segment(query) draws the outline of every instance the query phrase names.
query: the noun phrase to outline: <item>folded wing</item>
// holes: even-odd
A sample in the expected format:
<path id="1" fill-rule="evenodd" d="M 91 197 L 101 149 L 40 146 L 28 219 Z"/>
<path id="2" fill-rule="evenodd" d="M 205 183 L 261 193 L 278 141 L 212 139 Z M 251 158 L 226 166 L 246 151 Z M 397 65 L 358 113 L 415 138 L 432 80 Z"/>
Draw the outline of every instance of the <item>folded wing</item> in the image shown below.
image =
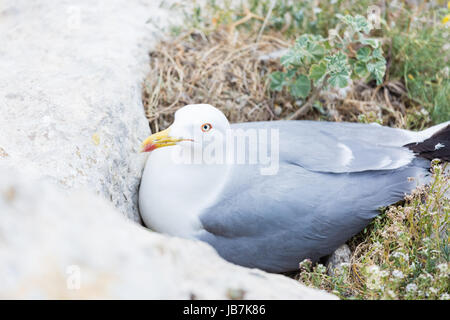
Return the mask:
<path id="1" fill-rule="evenodd" d="M 274 272 L 282 272 L 297 269 L 299 262 L 306 258 L 315 260 L 330 253 L 352 236 L 364 228 L 378 213 L 379 208 L 399 201 L 417 185 L 417 181 L 428 175 L 429 161 L 414 158 L 413 154 L 406 148 L 401 147 L 411 139 L 401 130 L 375 126 L 352 124 L 336 124 L 301 121 L 297 122 L 281 122 L 257 123 L 257 127 L 280 129 L 280 166 L 277 175 L 262 176 L 257 165 L 236 165 L 225 189 L 216 202 L 204 211 L 200 218 L 204 229 L 198 234 L 198 238 L 210 243 L 227 260 L 250 267 L 255 267 Z M 250 126 L 241 124 L 236 126 L 247 130 Z"/>

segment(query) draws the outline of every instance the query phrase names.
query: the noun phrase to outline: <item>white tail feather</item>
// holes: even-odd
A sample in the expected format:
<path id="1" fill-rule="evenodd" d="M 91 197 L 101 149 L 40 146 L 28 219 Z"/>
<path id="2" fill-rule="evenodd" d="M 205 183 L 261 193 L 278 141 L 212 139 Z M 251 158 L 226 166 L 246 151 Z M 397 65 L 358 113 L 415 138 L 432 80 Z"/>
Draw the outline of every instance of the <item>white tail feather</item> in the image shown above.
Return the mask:
<path id="1" fill-rule="evenodd" d="M 449 125 L 450 125 L 450 121 L 449 121 L 442 123 L 429 128 L 419 132 L 416 132 L 417 138 L 418 139 L 414 142 L 422 142 L 427 139 L 429 138 L 438 131 L 444 128 Z"/>

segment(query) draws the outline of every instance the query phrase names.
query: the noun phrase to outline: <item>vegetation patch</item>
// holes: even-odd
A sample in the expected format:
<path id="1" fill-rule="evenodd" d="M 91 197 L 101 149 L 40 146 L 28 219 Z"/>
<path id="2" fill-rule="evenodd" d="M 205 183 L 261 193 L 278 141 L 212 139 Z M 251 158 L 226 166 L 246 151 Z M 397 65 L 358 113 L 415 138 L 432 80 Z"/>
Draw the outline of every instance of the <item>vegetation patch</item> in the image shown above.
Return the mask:
<path id="1" fill-rule="evenodd" d="M 345 299 L 450 299 L 450 285 L 449 280 L 450 270 L 449 257 L 450 253 L 448 228 L 449 224 L 450 202 L 448 196 L 450 190 L 449 176 L 444 174 L 442 165 L 435 164 L 433 168 L 433 181 L 429 186 L 416 189 L 412 194 L 407 196 L 404 204 L 391 206 L 381 214 L 361 233 L 348 241 L 353 253 L 350 263 L 342 265 L 335 270 L 333 276 L 327 275 L 327 269 L 323 264 L 312 265 L 310 261 L 306 260 L 300 263 L 301 272 L 295 275 L 295 278 L 307 285 L 327 290 Z"/>

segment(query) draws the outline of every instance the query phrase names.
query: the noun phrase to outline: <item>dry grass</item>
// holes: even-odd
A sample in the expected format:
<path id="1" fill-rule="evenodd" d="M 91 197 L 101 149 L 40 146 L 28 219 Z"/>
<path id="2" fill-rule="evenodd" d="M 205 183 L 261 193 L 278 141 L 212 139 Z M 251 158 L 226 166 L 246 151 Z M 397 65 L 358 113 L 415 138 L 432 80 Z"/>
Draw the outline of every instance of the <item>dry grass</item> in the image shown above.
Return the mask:
<path id="1" fill-rule="evenodd" d="M 161 42 L 151 54 L 151 71 L 145 81 L 143 90 L 144 104 L 153 133 L 169 126 L 173 119 L 173 113 L 179 108 L 187 104 L 208 103 L 222 110 L 231 122 L 257 121 L 287 119 L 301 106 L 302 101 L 293 99 L 287 92 L 270 92 L 268 74 L 281 69 L 279 57 L 272 57 L 274 53 L 279 52 L 292 44 L 290 40 L 285 41 L 281 35 L 273 32 L 258 37 L 257 33 L 229 31 L 222 29 L 207 35 L 197 32 L 192 32 Z M 371 122 L 375 121 L 394 127 L 409 127 L 407 115 L 426 117 L 413 107 L 409 100 L 403 83 L 399 81 L 386 81 L 383 85 L 378 87 L 373 83 L 366 84 L 362 82 L 355 83 L 347 92 L 345 97 L 339 92 L 335 90 L 324 92 L 314 106 L 302 119 L 319 119 L 331 121 Z"/>
<path id="2" fill-rule="evenodd" d="M 253 39 L 244 36 L 232 37 L 225 31 L 219 31 L 207 36 L 197 33 L 183 35 L 175 39 L 163 42 L 151 54 L 151 75 L 146 79 L 144 89 L 144 100 L 147 116 L 151 123 L 154 130 L 166 127 L 170 124 L 174 111 L 187 104 L 206 103 L 213 105 L 222 110 L 231 122 L 271 120 L 278 118 L 274 111 L 275 98 L 268 91 L 269 82 L 265 75 L 277 69 L 277 62 L 263 62 L 258 59 L 261 54 L 278 50 L 290 45 L 274 37 L 263 36 L 257 44 Z"/>

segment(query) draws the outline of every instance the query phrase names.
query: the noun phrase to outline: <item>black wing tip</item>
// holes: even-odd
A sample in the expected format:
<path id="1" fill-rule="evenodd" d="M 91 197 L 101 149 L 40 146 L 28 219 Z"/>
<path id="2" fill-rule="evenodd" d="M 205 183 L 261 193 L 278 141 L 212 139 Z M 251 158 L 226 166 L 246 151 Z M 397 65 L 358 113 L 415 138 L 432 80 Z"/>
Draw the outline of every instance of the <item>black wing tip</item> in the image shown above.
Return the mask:
<path id="1" fill-rule="evenodd" d="M 448 125 L 435 133 L 429 138 L 421 142 L 416 142 L 408 144 L 404 146 L 408 148 L 418 155 L 418 156 L 429 160 L 438 159 L 445 162 L 450 162 L 450 125 Z"/>

